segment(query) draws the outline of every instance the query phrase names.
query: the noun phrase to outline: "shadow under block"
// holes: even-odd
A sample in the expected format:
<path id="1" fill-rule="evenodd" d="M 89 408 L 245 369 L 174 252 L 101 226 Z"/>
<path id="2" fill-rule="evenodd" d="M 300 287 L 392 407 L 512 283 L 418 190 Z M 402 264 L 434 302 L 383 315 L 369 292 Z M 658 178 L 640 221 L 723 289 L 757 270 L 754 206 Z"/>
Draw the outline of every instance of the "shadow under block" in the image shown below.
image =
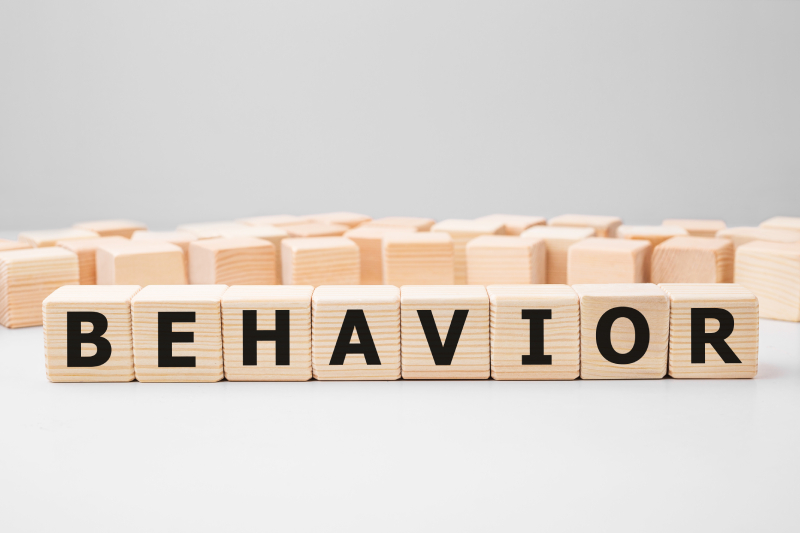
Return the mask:
<path id="1" fill-rule="evenodd" d="M 618 217 L 610 216 L 586 215 L 567 214 L 554 217 L 548 221 L 548 226 L 563 227 L 589 227 L 594 229 L 597 237 L 604 237 L 611 238 L 616 237 L 616 230 L 622 224 L 622 220 Z"/>
<path id="2" fill-rule="evenodd" d="M 590 237 L 574 244 L 568 249 L 567 278 L 567 284 L 616 283 L 643 283 L 649 281 L 651 246 L 648 241 L 610 238 L 602 238 Z"/>
<path id="3" fill-rule="evenodd" d="M 59 287 L 43 301 L 43 330 L 47 378 L 52 382 L 128 382 L 134 379 L 133 349 L 131 311 L 131 299 L 140 290 L 140 286 L 83 286 L 72 285 Z M 67 337 L 76 335 L 80 344 L 77 354 L 68 355 L 70 341 Z M 90 318 L 72 315 L 81 312 L 95 315 L 96 323 Z M 94 343 L 94 335 L 100 335 L 106 341 L 96 341 L 104 345 Z M 80 360 L 74 360 L 75 355 L 79 356 Z"/>
<path id="4" fill-rule="evenodd" d="M 393 233 L 415 233 L 416 229 L 411 227 L 389 226 L 382 227 L 378 226 L 362 226 L 348 231 L 343 235 L 357 244 L 359 248 L 361 267 L 361 285 L 379 285 L 383 283 L 383 254 L 382 245 L 384 236 Z"/>
<path id="5" fill-rule="evenodd" d="M 489 299 L 485 287 L 469 285 L 455 286 L 404 286 L 401 290 L 402 374 L 404 379 L 489 379 L 491 365 L 489 331 Z"/>
<path id="6" fill-rule="evenodd" d="M 79 281 L 81 285 L 94 285 L 97 283 L 96 268 L 96 251 L 99 246 L 103 244 L 110 243 L 128 242 L 128 239 L 118 236 L 111 236 L 86 239 L 81 239 L 62 241 L 58 241 L 57 245 L 74 253 L 77 255 L 79 264 Z"/>
<path id="7" fill-rule="evenodd" d="M 497 380 L 573 380 L 580 376 L 580 312 L 578 295 L 568 285 L 491 285 L 487 287 L 490 303 L 491 377 Z"/>
<path id="8" fill-rule="evenodd" d="M 737 284 L 661 284 L 660 288 L 666 292 L 670 301 L 669 375 L 674 378 L 711 378 L 722 379 L 755 377 L 758 366 L 759 320 L 759 302 L 752 292 Z M 732 351 L 730 355 L 723 346 L 721 355 L 711 341 L 714 334 L 722 329 L 724 344 Z M 693 333 L 702 342 L 696 343 L 693 351 Z M 730 324 L 730 331 L 725 330 L 723 324 Z M 696 330 L 692 328 L 693 315 Z"/>
<path id="9" fill-rule="evenodd" d="M 252 226 L 269 226 L 280 227 L 288 225 L 304 224 L 312 221 L 309 217 L 303 217 L 292 215 L 269 215 L 267 216 L 261 216 L 245 218 L 236 220 L 236 222 Z"/>
<path id="10" fill-rule="evenodd" d="M 722 239 L 688 236 L 690 237 L 675 237 L 655 247 L 652 256 L 651 281 L 655 283 L 731 283 L 733 279 L 733 270 L 734 248 L 732 242 L 726 239 Z"/>
<path id="11" fill-rule="evenodd" d="M 497 222 L 480 222 L 472 220 L 454 219 L 449 219 L 434 224 L 431 229 L 432 232 L 444 232 L 449 234 L 453 240 L 454 248 L 454 280 L 455 284 L 463 285 L 467 283 L 466 248 L 467 242 L 476 237 L 483 235 L 504 234 L 504 227 L 503 223 Z"/>
<path id="12" fill-rule="evenodd" d="M 96 253 L 97 285 L 178 285 L 187 283 L 187 276 L 184 255 L 182 249 L 176 245 L 157 241 L 131 241 L 107 243 L 98 246 Z"/>
<path id="13" fill-rule="evenodd" d="M 735 248 L 741 245 L 757 240 L 771 242 L 789 243 L 800 242 L 800 232 L 780 229 L 774 229 L 759 227 L 734 227 L 721 230 L 716 234 L 716 238 L 727 239 L 733 242 Z"/>
<path id="14" fill-rule="evenodd" d="M 315 289 L 312 298 L 312 366 L 314 378 L 320 380 L 395 380 L 401 378 L 400 307 L 400 288 L 386 285 L 370 286 L 321 286 Z"/>
<path id="15" fill-rule="evenodd" d="M 539 284 L 546 283 L 546 246 L 544 240 L 530 237 L 522 237 L 514 235 L 486 235 L 470 240 L 466 246 L 467 264 L 467 284 L 472 285 L 515 284 Z"/>
<path id="16" fill-rule="evenodd" d="M 547 261 L 546 276 L 547 283 L 560 284 L 567 284 L 568 248 L 574 244 L 595 235 L 595 230 L 589 227 L 577 228 L 569 227 L 535 226 L 523 232 L 521 236 L 544 239 L 547 251 L 546 260 Z"/>
<path id="17" fill-rule="evenodd" d="M 431 227 L 435 224 L 435 220 L 430 218 L 416 217 L 384 217 L 386 218 L 377 219 L 363 224 L 359 227 L 369 228 L 376 227 L 408 227 L 420 232 L 424 232 L 429 231 Z"/>
<path id="18" fill-rule="evenodd" d="M 572 287 L 580 297 L 581 327 L 581 379 L 659 379 L 664 377 L 667 370 L 670 310 L 668 297 L 657 285 L 646 283 L 632 284 L 579 284 Z M 639 322 L 635 328 L 634 321 Z"/>
<path id="19" fill-rule="evenodd" d="M 358 285 L 360 281 L 360 256 L 358 247 L 352 240 L 342 237 L 317 237 L 315 238 L 289 238 L 282 241 L 282 264 L 283 284 L 288 285 L 310 285 L 315 287 L 321 285 Z"/>
<path id="20" fill-rule="evenodd" d="M 546 225 L 546 220 L 544 217 L 536 216 L 496 214 L 476 218 L 475 221 L 493 223 L 499 222 L 503 225 L 505 235 L 519 235 L 528 228 L 539 225 Z"/>
<path id="21" fill-rule="evenodd" d="M 405 285 L 452 285 L 454 281 L 454 243 L 449 234 L 442 232 L 418 232 L 416 233 L 390 234 L 383 237 L 383 283 L 399 287 Z"/>
<path id="22" fill-rule="evenodd" d="M 143 223 L 129 220 L 115 219 L 117 220 L 105 220 L 76 223 L 73 227 L 81 229 L 93 231 L 102 237 L 106 237 L 117 236 L 127 238 L 131 238 L 134 232 L 140 230 L 146 230 L 147 226 Z"/>
<path id="23" fill-rule="evenodd" d="M 16 250 L 0 252 L 0 324 L 8 328 L 35 326 L 42 325 L 42 305 L 45 298 L 58 288 L 65 285 L 77 285 L 79 281 L 78 255 L 59 247 L 47 247 Z"/>
<path id="24" fill-rule="evenodd" d="M 75 228 L 63 228 L 65 229 L 48 230 L 28 231 L 20 233 L 18 237 L 19 241 L 27 243 L 33 247 L 51 247 L 56 245 L 56 242 L 69 240 L 80 239 L 96 238 L 101 235 L 93 231 Z"/>
<path id="25" fill-rule="evenodd" d="M 152 285 L 143 289 L 131 300 L 134 362 L 136 377 L 140 382 L 215 382 L 223 379 L 222 337 L 220 302 L 227 287 L 223 285 Z M 159 341 L 159 330 L 165 338 Z"/>
<path id="26" fill-rule="evenodd" d="M 792 217 L 776 216 L 778 217 L 773 217 L 761 223 L 759 227 L 770 229 L 790 230 L 791 231 L 800 232 L 800 217 Z"/>
<path id="27" fill-rule="evenodd" d="M 187 224 L 183 224 L 177 227 L 177 231 L 189 232 L 199 239 L 218 238 L 223 236 L 221 232 L 228 230 L 235 230 L 248 226 L 236 222 L 228 221 L 220 221 L 216 222 L 196 223 Z"/>
<path id="28" fill-rule="evenodd" d="M 0 251 L 5 251 L 23 249 L 31 248 L 30 244 L 26 242 L 16 241 L 4 239 L 0 239 Z"/>
<path id="29" fill-rule="evenodd" d="M 230 381 L 306 381 L 312 378 L 311 359 L 311 298 L 314 287 L 308 286 L 233 286 L 226 291 L 221 301 L 224 369 L 226 379 Z M 248 327 L 252 327 L 252 321 L 255 316 L 255 329 L 261 332 L 277 332 L 248 335 L 248 339 L 255 338 L 256 342 L 248 341 L 248 356 L 245 362 L 244 322 L 247 315 Z"/>
<path id="30" fill-rule="evenodd" d="M 236 237 L 198 240 L 190 244 L 189 265 L 189 280 L 191 284 L 210 285 L 218 284 L 231 285 L 273 285 L 277 282 L 275 246 L 269 241 L 248 237 Z"/>
<path id="31" fill-rule="evenodd" d="M 340 224 L 328 224 L 316 222 L 303 223 L 305 224 L 287 225 L 280 228 L 287 232 L 288 237 L 295 238 L 325 237 L 336 236 L 342 236 L 351 227 Z"/>
<path id="32" fill-rule="evenodd" d="M 689 234 L 685 229 L 677 226 L 644 226 L 622 225 L 617 228 L 617 238 L 637 240 L 646 240 L 654 247 L 673 237 L 680 236 L 688 236 Z"/>
<path id="33" fill-rule="evenodd" d="M 753 292 L 758 299 L 761 317 L 796 322 L 800 322 L 800 243 L 778 243 L 754 241 L 737 248 L 735 259 L 735 282 Z"/>
<path id="34" fill-rule="evenodd" d="M 371 221 L 371 217 L 363 214 L 348 212 L 334 212 L 330 213 L 326 213 L 313 215 L 306 217 L 310 219 L 314 222 L 326 224 L 341 225 L 347 226 L 350 229 Z"/>
<path id="35" fill-rule="evenodd" d="M 686 230 L 690 236 L 703 237 L 715 237 L 717 232 L 726 228 L 725 222 L 721 220 L 701 219 L 665 219 L 662 223 L 663 226 L 675 226 L 680 227 Z"/>

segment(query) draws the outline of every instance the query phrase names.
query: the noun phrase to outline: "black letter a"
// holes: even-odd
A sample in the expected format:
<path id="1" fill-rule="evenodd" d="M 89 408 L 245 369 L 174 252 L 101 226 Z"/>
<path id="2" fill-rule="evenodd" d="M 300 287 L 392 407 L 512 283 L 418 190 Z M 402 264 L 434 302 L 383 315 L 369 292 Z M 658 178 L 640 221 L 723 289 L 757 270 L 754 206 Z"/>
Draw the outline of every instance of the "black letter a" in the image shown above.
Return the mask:
<path id="1" fill-rule="evenodd" d="M 96 312 L 67 312 L 67 367 L 97 367 L 106 363 L 111 356 L 112 350 L 109 340 L 101 336 L 107 331 L 108 321 L 103 314 Z M 81 346 L 85 343 L 95 344 L 97 350 L 95 355 L 88 357 L 81 357 Z M 82 322 L 90 322 L 93 326 L 93 330 L 89 333 L 81 333 Z"/>
<path id="2" fill-rule="evenodd" d="M 347 354 L 354 353 L 363 354 L 368 365 L 381 365 L 380 359 L 376 348 L 363 311 L 359 309 L 353 310 L 347 310 L 329 365 L 343 365 Z M 354 328 L 358 336 L 360 343 L 351 343 L 352 333 Z"/>

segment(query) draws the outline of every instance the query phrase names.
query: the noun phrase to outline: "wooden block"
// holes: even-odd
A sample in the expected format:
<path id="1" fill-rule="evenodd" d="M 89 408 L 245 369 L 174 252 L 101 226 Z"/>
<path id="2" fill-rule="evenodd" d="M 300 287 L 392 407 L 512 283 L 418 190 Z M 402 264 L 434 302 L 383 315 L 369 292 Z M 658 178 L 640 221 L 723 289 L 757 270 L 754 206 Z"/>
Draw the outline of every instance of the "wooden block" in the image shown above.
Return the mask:
<path id="1" fill-rule="evenodd" d="M 222 339 L 220 301 L 227 287 L 222 285 L 152 285 L 142 289 L 131 300 L 134 360 L 136 379 L 142 382 L 215 382 L 223 379 Z"/>
<path id="2" fill-rule="evenodd" d="M 584 284 L 599 283 L 643 283 L 649 281 L 651 246 L 648 241 L 623 239 L 590 237 L 574 244 L 568 248 L 567 283 L 571 285 L 578 283 Z"/>
<path id="3" fill-rule="evenodd" d="M 131 307 L 131 299 L 140 290 L 140 286 L 82 286 L 71 285 L 58 288 L 43 301 L 43 314 L 45 358 L 47 377 L 52 382 L 128 382 L 134 379 Z"/>
<path id="4" fill-rule="evenodd" d="M 234 231 L 243 227 L 247 227 L 246 225 L 230 221 L 219 221 L 217 222 L 184 224 L 177 227 L 177 230 L 193 234 L 196 238 L 201 239 L 218 238 L 223 237 L 223 231 Z"/>
<path id="5" fill-rule="evenodd" d="M 96 272 L 98 285 L 168 285 L 187 284 L 187 278 L 183 253 L 180 247 L 169 243 L 157 241 L 131 241 L 106 243 L 99 245 L 96 252 Z"/>
<path id="6" fill-rule="evenodd" d="M 381 286 L 321 286 L 315 289 L 312 298 L 312 365 L 314 378 L 320 380 L 397 380 L 401 375 L 400 324 L 400 290 L 396 287 L 385 285 Z"/>
<path id="7" fill-rule="evenodd" d="M 431 232 L 446 232 L 452 237 L 454 245 L 454 262 L 455 284 L 467 284 L 466 245 L 469 240 L 482 235 L 504 234 L 504 224 L 500 222 L 480 222 L 472 220 L 454 219 L 448 219 L 435 224 L 431 228 Z"/>
<path id="8" fill-rule="evenodd" d="M 404 379 L 488 379 L 490 375 L 489 310 L 489 300 L 485 287 L 469 285 L 463 286 L 446 286 L 403 286 L 401 292 L 402 375 Z"/>
<path id="9" fill-rule="evenodd" d="M 528 238 L 539 238 L 544 239 L 547 251 L 546 258 L 547 263 L 546 274 L 547 283 L 560 284 L 567 284 L 568 250 L 570 246 L 584 239 L 595 236 L 595 229 L 587 227 L 582 228 L 544 226 L 535 226 L 523 232 L 521 236 Z"/>
<path id="10" fill-rule="evenodd" d="M 493 223 L 498 222 L 503 224 L 505 234 L 510 235 L 519 235 L 528 228 L 539 225 L 545 225 L 547 220 L 543 217 L 537 216 L 499 214 L 494 214 L 477 218 L 476 221 Z"/>
<path id="11" fill-rule="evenodd" d="M 790 230 L 791 231 L 800 232 L 800 217 L 792 217 L 776 216 L 778 217 L 773 217 L 761 223 L 759 227 L 770 229 Z"/>
<path id="12" fill-rule="evenodd" d="M 579 284 L 572 287 L 580 297 L 581 321 L 581 379 L 658 379 L 665 376 L 667 368 L 669 329 L 669 299 L 663 291 L 653 284 L 640 283 L 636 284 Z"/>
<path id="13" fill-rule="evenodd" d="M 734 250 L 731 240 L 690 236 L 688 237 L 675 237 L 655 247 L 652 257 L 651 282 L 656 283 L 729 283 L 733 281 L 733 268 Z"/>
<path id="14" fill-rule="evenodd" d="M 484 235 L 471 240 L 466 246 L 467 264 L 467 280 L 469 285 L 516 284 L 546 283 L 546 246 L 543 239 L 510 235 Z"/>
<path id="15" fill-rule="evenodd" d="M 282 240 L 283 284 L 288 285 L 311 285 L 315 287 L 321 285 L 357 285 L 360 280 L 360 258 L 358 246 L 352 240 L 342 237 L 320 237 L 316 238 L 290 238 Z"/>
<path id="16" fill-rule="evenodd" d="M 789 243 L 800 242 L 800 232 L 788 230 L 757 227 L 735 227 L 722 230 L 716 233 L 716 238 L 721 239 L 727 239 L 731 241 L 735 248 L 739 246 L 756 240 L 770 242 L 776 242 Z"/>
<path id="17" fill-rule="evenodd" d="M 676 226 L 642 226 L 622 225 L 617 228 L 617 237 L 626 239 L 641 240 L 645 240 L 651 243 L 652 248 L 673 237 L 689 235 L 686 229 Z"/>
<path id="18" fill-rule="evenodd" d="M 454 281 L 454 245 L 453 240 L 448 233 L 440 232 L 390 234 L 383 237 L 383 283 L 399 287 L 405 285 L 452 285 Z"/>
<path id="19" fill-rule="evenodd" d="M 4 239 L 0 239 L 0 251 L 5 251 L 23 249 L 31 248 L 30 244 L 26 242 L 16 241 Z"/>
<path id="20" fill-rule="evenodd" d="M 286 225 L 281 228 L 287 232 L 289 237 L 296 238 L 324 237 L 337 236 L 341 236 L 351 228 L 349 226 L 336 224 L 327 224 L 316 222 L 293 225 Z"/>
<path id="21" fill-rule="evenodd" d="M 312 378 L 311 359 L 311 300 L 313 286 L 234 286 L 227 290 L 221 299 L 222 313 L 223 354 L 226 379 L 230 381 L 306 381 Z M 244 341 L 244 322 L 248 322 L 248 342 Z M 255 329 L 260 333 L 249 333 Z"/>
<path id="22" fill-rule="evenodd" d="M 761 317 L 796 322 L 800 321 L 800 243 L 779 243 L 754 241 L 737 248 L 735 256 L 735 282 L 752 291 L 758 299 Z"/>
<path id="23" fill-rule="evenodd" d="M 303 217 L 292 215 L 269 215 L 267 216 L 262 216 L 239 219 L 235 222 L 251 226 L 269 226 L 280 227 L 290 225 L 305 224 L 313 221 L 308 217 Z"/>
<path id="24" fill-rule="evenodd" d="M 409 227 L 421 232 L 429 231 L 431 227 L 435 224 L 435 220 L 430 218 L 416 217 L 385 217 L 361 224 L 359 227 Z"/>
<path id="25" fill-rule="evenodd" d="M 98 237 L 87 239 L 81 239 L 62 241 L 58 241 L 56 245 L 73 252 L 78 256 L 79 268 L 79 281 L 81 285 L 94 285 L 97 283 L 96 270 L 96 251 L 99 246 L 105 243 L 127 242 L 126 238 L 118 236 L 111 236 L 109 237 Z"/>
<path id="26" fill-rule="evenodd" d="M 184 260 L 185 268 L 188 278 L 188 268 L 189 244 L 199 239 L 194 234 L 184 231 L 135 231 L 130 240 L 157 241 L 170 243 L 180 247 L 184 255 Z"/>
<path id="27" fill-rule="evenodd" d="M 248 237 L 261 239 L 270 242 L 274 245 L 275 249 L 276 272 L 278 284 L 282 278 L 281 256 L 282 240 L 288 237 L 288 233 L 284 229 L 273 226 L 238 226 L 240 227 L 224 229 L 220 231 L 220 236 L 225 238 L 242 237 Z"/>
<path id="28" fill-rule="evenodd" d="M 327 224 L 339 225 L 343 225 L 349 228 L 354 228 L 364 223 L 371 221 L 371 217 L 361 214 L 349 212 L 334 212 L 330 213 L 326 213 L 313 215 L 309 215 L 308 218 L 315 222 Z"/>
<path id="29" fill-rule="evenodd" d="M 618 217 L 610 216 L 582 215 L 567 214 L 551 218 L 548 222 L 548 225 L 558 227 L 590 227 L 594 229 L 597 237 L 606 237 L 611 238 L 616 237 L 616 230 L 622 224 L 622 220 Z"/>
<path id="30" fill-rule="evenodd" d="M 680 227 L 686 230 L 690 236 L 703 237 L 715 237 L 716 233 L 721 230 L 726 228 L 725 222 L 721 220 L 689 219 L 664 219 L 662 225 L 666 226 L 675 226 Z"/>
<path id="31" fill-rule="evenodd" d="M 383 255 L 382 244 L 384 236 L 393 233 L 415 233 L 416 229 L 412 227 L 392 226 L 362 226 L 348 231 L 343 236 L 355 242 L 359 249 L 361 265 L 361 285 L 379 285 L 383 283 Z"/>
<path id="32" fill-rule="evenodd" d="M 93 231 L 75 228 L 65 228 L 63 229 L 28 231 L 20 233 L 18 237 L 19 241 L 24 242 L 33 247 L 50 247 L 55 246 L 58 241 L 93 238 L 99 237 L 99 234 Z"/>
<path id="33" fill-rule="evenodd" d="M 230 285 L 273 285 L 277 282 L 275 248 L 271 242 L 256 238 L 244 237 L 197 240 L 190 244 L 189 265 L 189 280 L 190 284 L 209 285 L 219 284 Z"/>
<path id="34" fill-rule="evenodd" d="M 490 303 L 491 377 L 497 380 L 572 380 L 580 376 L 580 310 L 578 295 L 568 285 L 491 285 L 487 287 Z"/>
<path id="35" fill-rule="evenodd" d="M 129 220 L 116 219 L 114 220 L 108 220 L 92 221 L 77 223 L 73 227 L 81 229 L 93 231 L 102 237 L 118 236 L 130 239 L 135 231 L 146 230 L 147 226 L 143 223 Z"/>
<path id="36" fill-rule="evenodd" d="M 59 247 L 46 247 L 38 249 L 23 249 L 0 252 L 0 324 L 8 328 L 15 328 L 42 325 L 42 304 L 45 298 L 56 289 L 64 285 L 77 285 L 79 281 L 78 255 Z"/>
<path id="37" fill-rule="evenodd" d="M 756 376 L 758 365 L 759 314 L 759 302 L 753 293 L 740 285 L 732 284 L 663 284 L 659 287 L 666 292 L 670 300 L 669 375 L 674 378 L 752 378 Z"/>

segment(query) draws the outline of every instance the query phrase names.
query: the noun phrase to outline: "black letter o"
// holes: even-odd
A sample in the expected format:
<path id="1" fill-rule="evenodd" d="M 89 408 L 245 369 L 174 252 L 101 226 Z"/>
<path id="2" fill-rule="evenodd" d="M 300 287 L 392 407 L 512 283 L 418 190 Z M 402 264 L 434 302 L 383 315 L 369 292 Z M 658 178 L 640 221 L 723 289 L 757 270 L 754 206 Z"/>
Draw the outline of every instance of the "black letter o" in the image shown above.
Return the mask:
<path id="1" fill-rule="evenodd" d="M 649 326 L 644 316 L 638 310 L 628 307 L 615 307 L 604 313 L 598 322 L 596 330 L 596 340 L 597 346 L 602 356 L 611 363 L 623 365 L 634 363 L 643 357 L 649 347 L 650 337 Z M 620 354 L 613 347 L 611 341 L 611 329 L 614 323 L 619 318 L 628 318 L 633 324 L 635 337 L 633 346 L 628 353 Z"/>

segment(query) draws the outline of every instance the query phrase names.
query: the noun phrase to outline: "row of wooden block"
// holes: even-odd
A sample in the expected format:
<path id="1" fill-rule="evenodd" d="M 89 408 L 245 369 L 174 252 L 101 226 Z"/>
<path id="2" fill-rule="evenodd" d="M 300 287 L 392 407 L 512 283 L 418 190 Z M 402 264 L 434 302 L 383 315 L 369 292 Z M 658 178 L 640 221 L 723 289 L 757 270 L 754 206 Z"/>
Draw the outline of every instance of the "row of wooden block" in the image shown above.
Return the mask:
<path id="1" fill-rule="evenodd" d="M 734 284 L 619 284 L 553 285 L 437 286 L 257 286 L 187 285 L 167 286 L 68 286 L 58 289 L 43 302 L 45 359 L 48 379 L 59 382 L 106 381 L 185 382 L 302 380 L 486 379 L 519 380 L 626 379 L 691 378 L 752 378 L 757 374 L 759 302 L 749 290 Z"/>

